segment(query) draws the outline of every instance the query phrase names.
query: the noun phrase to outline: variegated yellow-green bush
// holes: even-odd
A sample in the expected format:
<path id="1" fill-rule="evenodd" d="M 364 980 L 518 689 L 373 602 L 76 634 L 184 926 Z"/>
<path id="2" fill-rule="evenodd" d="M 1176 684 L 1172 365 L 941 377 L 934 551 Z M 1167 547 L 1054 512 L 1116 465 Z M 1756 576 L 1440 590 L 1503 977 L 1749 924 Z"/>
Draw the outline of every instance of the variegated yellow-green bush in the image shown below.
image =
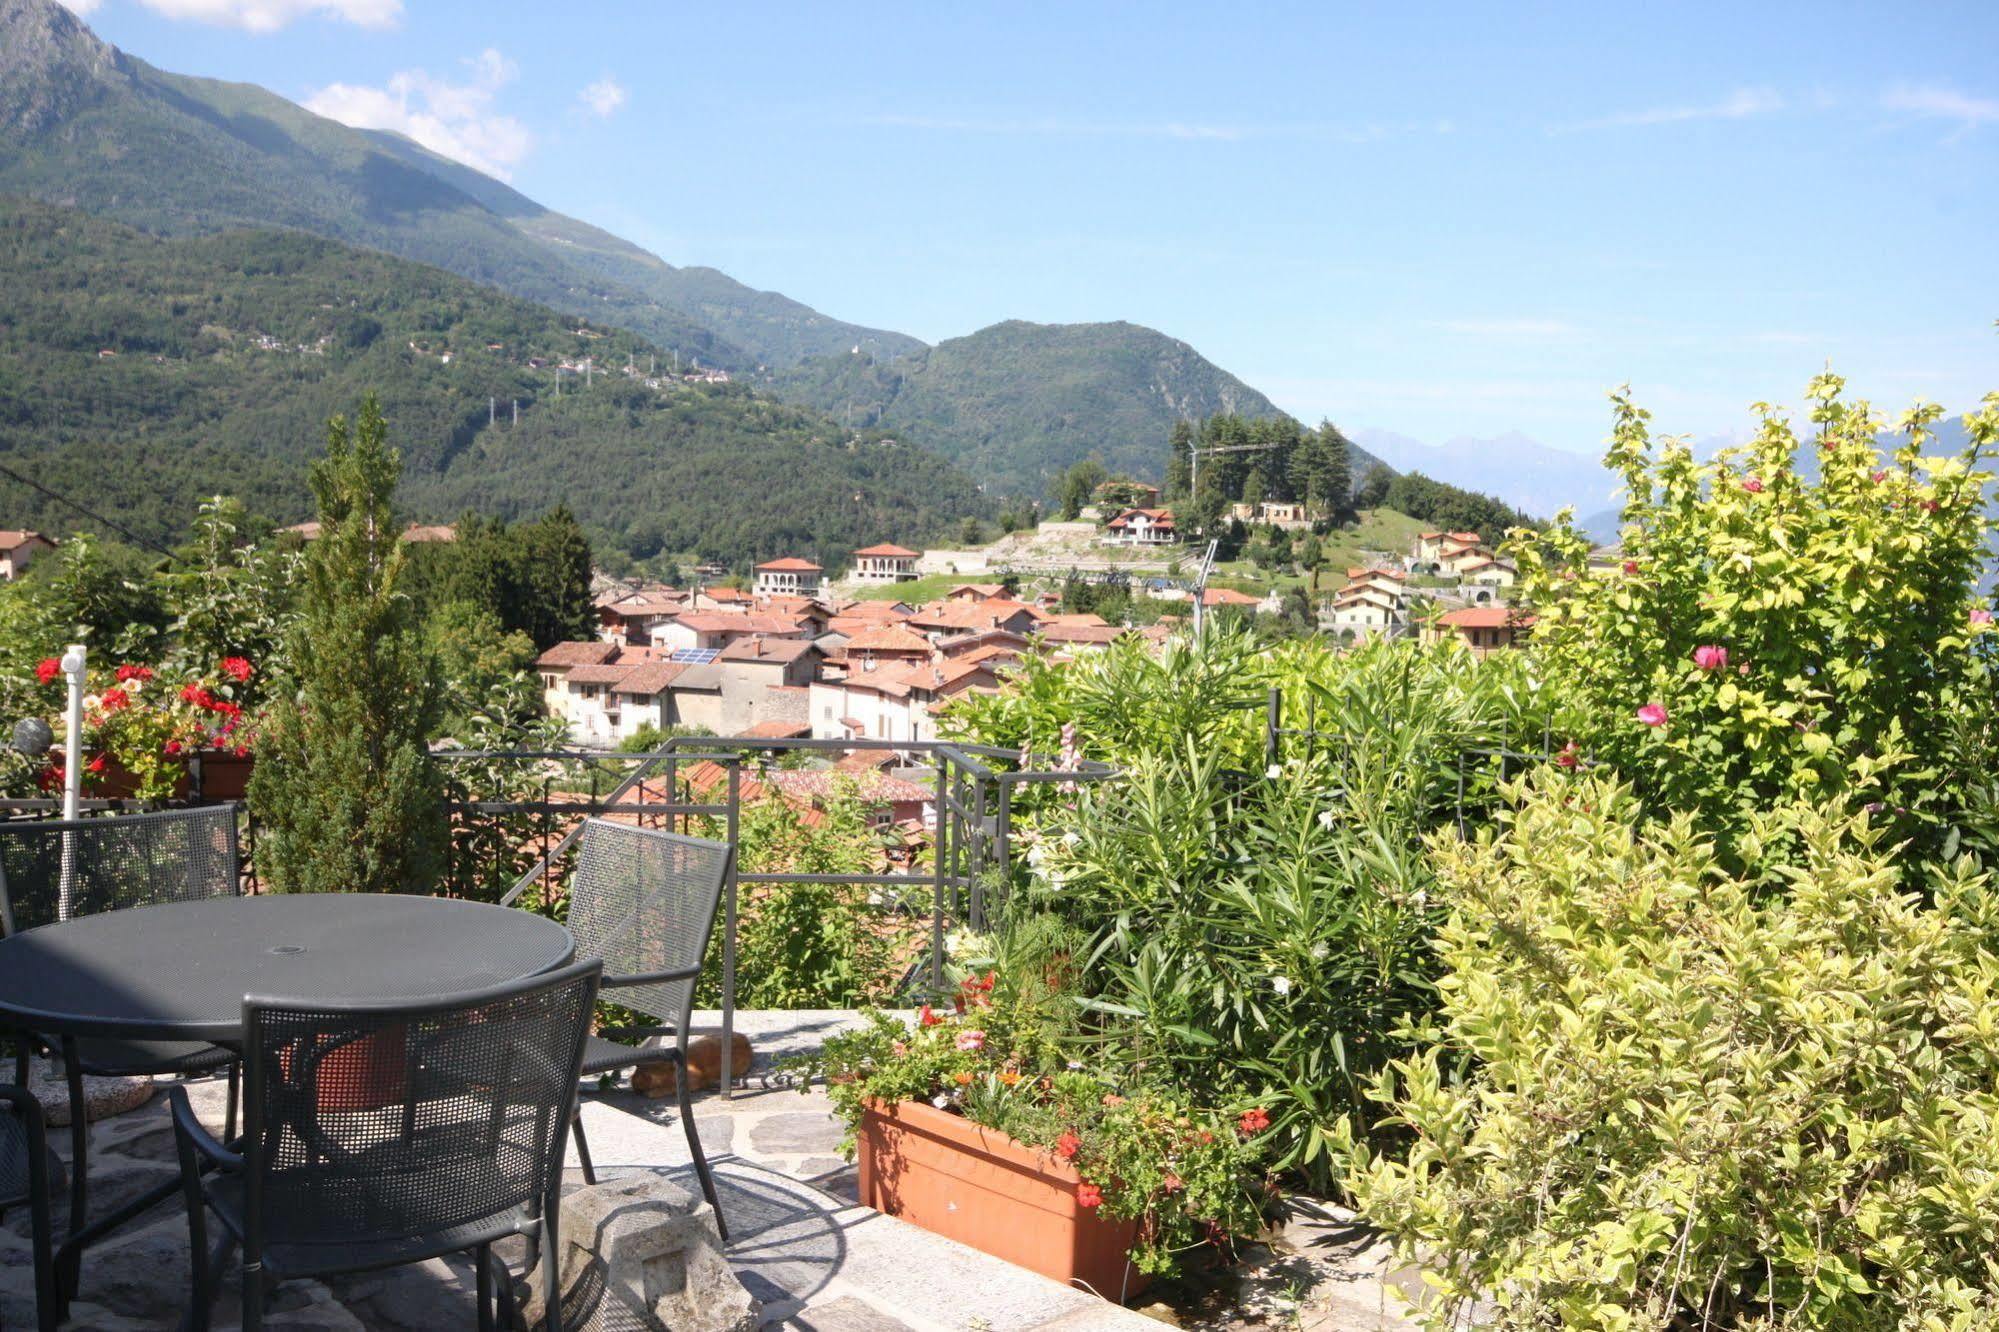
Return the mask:
<path id="1" fill-rule="evenodd" d="M 1747 847 L 1778 826 L 1796 848 L 1775 895 L 1730 874 L 1689 816 L 1645 824 L 1630 788 L 1548 768 L 1517 792 L 1519 808 L 1471 842 L 1439 838 L 1432 849 L 1449 920 L 1439 930 L 1442 1006 L 1423 1052 L 1392 1065 L 1374 1091 L 1413 1140 L 1394 1156 L 1354 1148 L 1351 1184 L 1364 1213 L 1431 1270 L 1439 1291 L 1428 1325 L 1441 1330 L 1474 1298 L 1493 1302 L 1499 1327 L 1915 1329 L 1957 1332 L 1999 1324 L 1999 897 L 1969 859 L 1912 870 L 1868 816 L 1798 808 L 1745 826 Z"/>
<path id="2" fill-rule="evenodd" d="M 1947 853 L 1970 805 L 1989 790 L 1999 703 L 1991 661 L 1993 618 L 1977 590 L 1992 534 L 1984 459 L 1999 446 L 1999 394 L 1963 419 L 1969 447 L 1954 457 L 1924 455 L 1940 408 L 1921 407 L 1902 418 L 1900 443 L 1883 456 L 1884 422 L 1862 402 L 1842 402 L 1843 380 L 1827 373 L 1808 389 L 1812 430 L 1803 440 L 1780 410 L 1760 404 L 1761 428 L 1751 443 L 1700 462 L 1684 442 L 1649 435 L 1649 415 L 1619 394 L 1614 438 L 1605 462 L 1625 483 L 1621 552 L 1590 564 L 1587 538 L 1564 522 L 1546 534 L 1516 534 L 1524 594 L 1535 614 L 1533 656 L 1557 707 L 1556 735 L 1573 743 L 1568 761 L 1606 762 L 1631 780 L 1653 811 L 1688 812 L 1728 840 L 1756 811 L 1800 797 L 1869 806 L 1923 854 Z"/>

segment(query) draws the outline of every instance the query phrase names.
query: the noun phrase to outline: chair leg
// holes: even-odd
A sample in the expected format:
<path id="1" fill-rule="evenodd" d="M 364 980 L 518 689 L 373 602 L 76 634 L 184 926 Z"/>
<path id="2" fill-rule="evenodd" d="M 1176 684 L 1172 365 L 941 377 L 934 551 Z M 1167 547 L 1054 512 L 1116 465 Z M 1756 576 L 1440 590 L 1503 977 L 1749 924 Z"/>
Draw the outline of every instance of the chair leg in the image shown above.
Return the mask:
<path id="1" fill-rule="evenodd" d="M 545 1206 L 540 1228 L 544 1259 L 541 1264 L 543 1302 L 545 1313 L 546 1332 L 562 1332 L 561 1291 L 559 1269 L 564 1262 L 559 1233 L 560 1188 L 552 1188 Z"/>
<path id="2" fill-rule="evenodd" d="M 688 1071 L 683 1063 L 678 1069 L 677 1094 L 680 1115 L 703 1193 L 715 1215 L 719 1237 L 726 1243 L 728 1239 L 728 1230 L 715 1183 L 700 1140 L 691 1105 Z"/>
<path id="3" fill-rule="evenodd" d="M 189 1243 L 188 1249 L 191 1272 L 190 1302 L 183 1326 L 194 1332 L 206 1332 L 210 1324 L 213 1293 L 210 1283 L 209 1263 L 210 1259 L 206 1230 L 206 1202 L 200 1183 L 200 1167 L 194 1147 L 177 1133 L 177 1149 L 188 1221 Z"/>
<path id="4" fill-rule="evenodd" d="M 38 1332 L 56 1332 L 63 1313 L 61 1296 L 54 1264 L 54 1247 L 47 1174 L 48 1153 L 40 1128 L 36 1127 L 30 1136 L 31 1159 L 29 1163 L 31 1240 Z"/>
<path id="5" fill-rule="evenodd" d="M 482 1244 L 476 1247 L 473 1253 L 476 1269 L 476 1282 L 479 1332 L 496 1332 L 494 1309 L 493 1279 L 490 1246 Z"/>
<path id="6" fill-rule="evenodd" d="M 236 1136 L 236 1128 L 240 1090 L 240 1077 L 241 1067 L 239 1062 L 233 1060 L 229 1063 L 227 1071 L 228 1095 L 225 1116 L 225 1132 L 223 1140 L 225 1145 L 233 1142 Z"/>
<path id="7" fill-rule="evenodd" d="M 88 1124 L 83 1087 L 83 1077 L 78 1063 L 74 1041 L 65 1037 L 62 1043 L 62 1056 L 69 1099 L 72 1155 L 70 1166 L 70 1193 L 69 1232 L 73 1237 L 88 1224 L 87 1155 Z M 57 1277 L 62 1299 L 66 1302 L 76 1297 L 80 1284 L 81 1250 L 71 1251 L 58 1270 Z"/>
<path id="8" fill-rule="evenodd" d="M 242 1332 L 261 1332 L 265 1297 L 265 1284 L 260 1263 L 246 1261 L 243 1267 L 241 1325 Z"/>
<path id="9" fill-rule="evenodd" d="M 580 1116 L 580 1105 L 572 1114 L 571 1132 L 577 1152 L 581 1168 L 586 1184 L 595 1185 L 597 1180 Z"/>

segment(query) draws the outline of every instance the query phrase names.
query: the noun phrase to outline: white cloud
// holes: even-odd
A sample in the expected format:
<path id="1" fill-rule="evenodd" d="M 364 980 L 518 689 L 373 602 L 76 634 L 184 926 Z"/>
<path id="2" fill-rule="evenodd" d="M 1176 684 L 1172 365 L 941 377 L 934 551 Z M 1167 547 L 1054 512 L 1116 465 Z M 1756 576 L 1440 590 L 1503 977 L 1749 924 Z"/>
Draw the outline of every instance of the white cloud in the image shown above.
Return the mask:
<path id="1" fill-rule="evenodd" d="M 1964 128 L 1999 123 L 1999 99 L 1970 96 L 1942 86 L 1903 86 L 1891 89 L 1883 95 L 1882 104 L 1888 109 L 1915 113 L 1923 116 L 1957 121 Z"/>
<path id="2" fill-rule="evenodd" d="M 79 17 L 87 17 L 101 7 L 102 0 L 59 0 L 66 8 Z"/>
<path id="3" fill-rule="evenodd" d="M 1741 88 L 1717 102 L 1701 104 L 1666 106 L 1619 114 L 1560 128 L 1581 129 L 1663 125 L 1706 120 L 1736 120 L 1782 111 L 1787 105 L 1786 100 L 1775 90 L 1767 88 Z"/>
<path id="4" fill-rule="evenodd" d="M 590 111 L 601 118 L 608 118 L 622 108 L 628 100 L 627 90 L 612 76 L 607 75 L 581 89 L 578 100 Z"/>
<path id="5" fill-rule="evenodd" d="M 470 72 L 465 82 L 452 82 L 419 69 L 397 72 L 381 87 L 335 83 L 312 94 L 304 103 L 308 110 L 355 127 L 398 132 L 437 153 L 504 180 L 533 147 L 533 136 L 518 119 L 495 111 L 495 97 L 517 74 L 516 64 L 491 48 L 465 62 Z"/>
<path id="6" fill-rule="evenodd" d="M 263 33 L 276 31 L 310 15 L 331 18 L 370 28 L 393 27 L 402 15 L 402 0 L 140 0 L 143 5 L 171 19 L 193 21 Z M 81 13 L 97 7 L 101 0 L 64 0 Z"/>

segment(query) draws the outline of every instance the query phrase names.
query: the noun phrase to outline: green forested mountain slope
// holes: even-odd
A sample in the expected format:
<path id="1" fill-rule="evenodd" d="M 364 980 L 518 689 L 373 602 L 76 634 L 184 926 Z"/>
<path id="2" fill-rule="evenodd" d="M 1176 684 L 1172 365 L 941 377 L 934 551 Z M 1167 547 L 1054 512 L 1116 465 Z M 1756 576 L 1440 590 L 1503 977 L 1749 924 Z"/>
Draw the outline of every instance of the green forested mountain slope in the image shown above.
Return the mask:
<path id="1" fill-rule="evenodd" d="M 429 267 L 293 232 L 246 232 L 162 240 L 74 210 L 0 197 L 0 462 L 155 538 L 177 534 L 203 496 L 229 492 L 282 522 L 306 516 L 305 462 L 321 448 L 324 419 L 376 390 L 406 459 L 403 500 L 413 515 L 446 520 L 468 505 L 506 517 L 537 513 L 563 500 L 599 535 L 639 554 L 690 549 L 730 562 L 784 553 L 813 554 L 826 564 L 873 540 L 920 541 L 982 505 L 974 486 L 953 466 L 921 449 L 849 432 L 817 413 L 760 397 L 741 384 L 697 385 L 644 375 L 657 349 L 631 333 L 579 321 Z M 28 488 L 0 477 L 0 526 L 65 531 L 87 523 Z M 557 365 L 592 359 L 591 384 L 566 373 L 556 399 Z"/>
<path id="2" fill-rule="evenodd" d="M 775 376 L 776 388 L 841 420 L 893 429 L 944 453 L 999 489 L 1039 496 L 1053 478 L 1075 462 L 1096 456 L 1112 471 L 1159 481 L 1166 439 L 1175 421 L 1216 415 L 1279 416 L 1269 400 L 1177 339 L 1125 322 L 1061 325 L 1008 321 L 893 362 L 852 355 L 805 362 Z"/>
<path id="3" fill-rule="evenodd" d="M 245 226 L 293 227 L 429 263 L 568 312 L 623 326 L 708 364 L 744 369 L 842 350 L 869 336 L 898 351 L 920 349 L 917 339 L 842 323 L 773 293 L 757 292 L 711 269 L 679 269 L 607 233 L 546 209 L 498 182 L 393 135 L 349 129 L 255 86 L 169 74 L 104 43 L 54 0 L 0 0 L 0 190 L 76 206 L 159 232 L 182 234 Z"/>

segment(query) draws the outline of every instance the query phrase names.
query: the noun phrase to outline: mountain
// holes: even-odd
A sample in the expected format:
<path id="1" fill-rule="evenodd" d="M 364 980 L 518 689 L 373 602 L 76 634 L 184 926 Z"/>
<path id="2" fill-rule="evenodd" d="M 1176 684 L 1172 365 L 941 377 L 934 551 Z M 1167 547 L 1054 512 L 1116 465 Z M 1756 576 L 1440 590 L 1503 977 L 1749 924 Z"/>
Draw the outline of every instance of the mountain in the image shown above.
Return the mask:
<path id="1" fill-rule="evenodd" d="M 578 316 L 621 326 L 704 364 L 744 370 L 843 351 L 865 338 L 898 355 L 924 347 L 914 337 L 842 323 L 776 293 L 756 291 L 710 268 L 678 268 L 615 236 L 545 208 L 501 183 L 390 133 L 355 130 L 313 114 L 257 86 L 169 74 L 106 44 L 54 0 L 0 0 L 0 190 L 85 209 L 164 234 L 200 234 L 236 227 L 289 227 L 428 263 Z"/>
<path id="2" fill-rule="evenodd" d="M 1040 497 L 1052 479 L 1074 463 L 1095 456 L 1110 470 L 1157 482 L 1162 478 L 1167 436 L 1177 420 L 1223 414 L 1263 417 L 1282 415 L 1266 397 L 1208 361 L 1187 344 L 1145 327 L 1125 322 L 1055 325 L 1007 321 L 892 362 L 856 354 L 805 361 L 769 379 L 779 394 L 814 406 L 840 420 L 892 430 L 950 457 L 998 490 Z"/>
<path id="3" fill-rule="evenodd" d="M 1550 447 L 1516 431 L 1489 438 L 1457 437 L 1435 446 L 1392 431 L 1364 428 L 1350 432 L 1353 439 L 1398 469 L 1446 477 L 1459 486 L 1494 496 L 1539 518 L 1549 518 L 1563 506 L 1573 506 L 1579 514 L 1596 512 L 1610 502 L 1616 480 L 1601 467 L 1599 457 Z"/>
<path id="4" fill-rule="evenodd" d="M 307 516 L 306 462 L 322 450 L 325 419 L 377 391 L 405 465 L 400 501 L 412 516 L 446 521 L 469 507 L 511 519 L 567 503 L 595 536 L 639 556 L 689 551 L 734 565 L 779 554 L 809 555 L 832 567 L 857 547 L 886 538 L 917 544 L 986 507 L 972 481 L 936 455 L 762 396 L 740 383 L 707 384 L 646 372 L 659 348 L 628 332 L 588 323 L 427 266 L 296 232 L 253 231 L 163 239 L 77 211 L 0 195 L 0 466 L 156 541 L 180 535 L 202 498 L 225 492 L 283 523 Z M 60 532 L 99 526 L 22 481 L 0 475 L 0 522 Z M 589 358 L 591 374 L 558 374 L 558 366 Z"/>

